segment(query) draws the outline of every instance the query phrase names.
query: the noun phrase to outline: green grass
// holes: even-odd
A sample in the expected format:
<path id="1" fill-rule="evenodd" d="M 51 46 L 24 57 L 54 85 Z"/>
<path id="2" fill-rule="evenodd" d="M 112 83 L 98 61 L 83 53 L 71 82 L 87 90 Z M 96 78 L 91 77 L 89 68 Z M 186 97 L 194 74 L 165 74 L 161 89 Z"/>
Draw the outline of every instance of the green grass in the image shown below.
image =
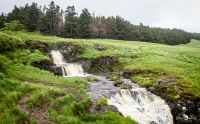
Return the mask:
<path id="1" fill-rule="evenodd" d="M 19 100 L 28 97 L 27 105 L 30 109 L 34 109 L 35 107 L 40 106 L 46 103 L 51 103 L 51 106 L 49 110 L 50 115 L 50 119 L 56 122 L 61 123 L 75 123 L 84 124 L 88 123 L 95 124 L 97 123 L 102 124 L 111 122 L 115 122 L 115 118 L 117 117 L 119 121 L 124 123 L 128 122 L 132 124 L 137 123 L 130 119 L 127 119 L 116 113 L 109 114 L 103 115 L 98 115 L 99 117 L 94 120 L 92 115 L 88 114 L 88 109 L 91 104 L 91 100 L 84 90 L 89 86 L 89 84 L 86 79 L 80 78 L 71 78 L 65 79 L 60 76 L 56 76 L 50 72 L 41 70 L 37 68 L 31 66 L 31 63 L 45 60 L 49 60 L 48 56 L 41 52 L 37 50 L 29 51 L 31 50 L 24 50 L 18 49 L 11 52 L 5 51 L 0 54 L 0 117 L 0 124 L 28 123 L 36 123 L 35 120 L 31 120 L 31 118 L 22 111 L 20 109 L 19 104 Z M 56 106 L 57 107 L 62 106 L 61 110 L 57 110 Z M 106 117 L 109 119 L 104 119 Z"/>
<path id="2" fill-rule="evenodd" d="M 153 43 L 141 42 L 136 41 L 134 42 L 117 40 L 101 39 L 91 39 L 87 40 L 81 39 L 68 39 L 60 38 L 53 36 L 43 36 L 37 32 L 33 33 L 15 32 L 6 32 L 19 37 L 24 40 L 38 40 L 46 42 L 71 42 L 79 45 L 85 48 L 85 52 L 78 57 L 91 58 L 96 58 L 102 56 L 117 56 L 124 67 L 123 71 L 124 70 L 132 70 L 136 69 L 147 70 L 151 70 L 160 72 L 164 72 L 172 76 L 179 76 L 183 77 L 185 81 L 184 82 L 186 86 L 188 83 L 190 87 L 194 87 L 192 88 L 191 93 L 196 96 L 200 96 L 200 92 L 198 92 L 198 88 L 200 88 L 200 64 L 199 66 L 200 58 L 200 42 L 192 39 L 191 43 L 180 45 L 174 46 L 158 44 Z M 95 44 L 99 44 L 106 47 L 108 49 L 105 51 L 97 51 L 94 47 Z M 144 84 L 151 87 L 154 83 L 151 78 L 150 80 L 145 82 Z"/>
<path id="3" fill-rule="evenodd" d="M 66 79 L 56 76 L 51 73 L 31 66 L 31 63 L 50 59 L 45 54 L 37 50 L 29 51 L 31 50 L 18 50 L 20 49 L 10 52 L 4 52 L 0 54 L 0 124 L 6 124 L 21 123 L 26 121 L 31 122 L 29 117 L 25 114 L 16 106 L 19 99 L 31 94 L 28 104 L 33 107 L 38 104 L 42 104 L 46 102 L 52 102 L 49 112 L 52 120 L 59 123 L 88 123 L 95 124 L 93 123 L 102 124 L 111 123 L 115 124 L 120 123 L 122 124 L 137 123 L 129 118 L 125 118 L 116 113 L 109 112 L 109 113 L 103 115 L 99 114 L 93 115 L 87 113 L 88 107 L 91 103 L 89 96 L 85 93 L 85 89 L 90 85 L 87 81 L 95 81 L 95 79 L 72 78 Z M 92 39 L 88 40 L 82 39 L 66 39 L 53 36 L 44 36 L 37 32 L 28 33 L 26 32 L 20 32 L 4 31 L 4 34 L 20 39 L 22 42 L 27 40 L 38 41 L 49 43 L 56 43 L 63 42 L 77 44 L 86 49 L 78 58 L 94 59 L 103 56 L 114 56 L 118 58 L 122 66 L 123 66 L 121 71 L 125 71 L 140 72 L 130 76 L 131 80 L 135 81 L 142 86 L 148 87 L 152 87 L 156 86 L 158 80 L 162 78 L 162 80 L 175 77 L 179 83 L 175 86 L 186 94 L 190 94 L 192 97 L 199 98 L 200 94 L 199 90 L 200 86 L 200 41 L 193 40 L 188 44 L 173 46 L 151 43 L 135 41 L 136 42 L 104 39 Z M 183 96 L 182 94 L 178 94 L 174 91 L 173 86 L 168 86 L 163 94 L 169 99 L 176 100 Z M 99 44 L 107 48 L 106 51 L 97 51 L 94 47 L 95 44 Z M 45 83 L 52 84 L 52 86 L 42 85 Z M 65 97 L 61 99 L 56 97 L 64 95 Z M 60 89 L 59 86 L 61 86 L 65 89 Z M 101 103 L 104 104 L 105 100 Z"/>

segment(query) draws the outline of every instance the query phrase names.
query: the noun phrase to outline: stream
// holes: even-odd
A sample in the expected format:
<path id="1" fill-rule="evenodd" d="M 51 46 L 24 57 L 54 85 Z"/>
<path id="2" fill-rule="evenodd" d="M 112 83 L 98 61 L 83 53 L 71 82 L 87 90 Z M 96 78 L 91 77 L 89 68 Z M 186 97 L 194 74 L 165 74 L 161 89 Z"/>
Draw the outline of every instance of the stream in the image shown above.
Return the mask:
<path id="1" fill-rule="evenodd" d="M 61 53 L 58 51 L 53 50 L 51 53 L 54 64 L 62 68 L 63 76 L 66 77 L 83 76 L 87 76 L 94 77 L 98 79 L 98 81 L 94 83 L 92 83 L 89 89 L 87 89 L 88 94 L 92 97 L 93 101 L 98 101 L 99 99 L 106 98 L 108 102 L 108 105 L 112 105 L 115 106 L 122 115 L 126 117 L 129 117 L 135 120 L 141 124 L 173 124 L 173 117 L 171 113 L 170 109 L 166 102 L 158 96 L 157 96 L 146 90 L 146 88 L 143 88 L 127 79 L 122 79 L 123 83 L 132 87 L 131 89 L 122 89 L 119 87 L 114 86 L 114 81 L 109 80 L 105 76 L 101 76 L 84 73 L 84 71 L 81 65 L 77 63 L 67 63 L 64 59 Z"/>

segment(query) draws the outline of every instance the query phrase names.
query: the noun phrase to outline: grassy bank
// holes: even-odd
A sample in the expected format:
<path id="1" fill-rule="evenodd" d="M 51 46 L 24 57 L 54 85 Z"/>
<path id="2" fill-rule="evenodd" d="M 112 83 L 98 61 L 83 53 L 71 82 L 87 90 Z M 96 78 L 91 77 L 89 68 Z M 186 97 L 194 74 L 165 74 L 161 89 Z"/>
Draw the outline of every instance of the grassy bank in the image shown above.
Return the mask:
<path id="1" fill-rule="evenodd" d="M 192 88 L 191 91 L 196 96 L 200 96 L 200 92 L 198 92 L 198 88 L 200 88 L 200 65 L 198 64 L 200 61 L 200 57 L 198 53 L 200 52 L 200 42 L 192 39 L 191 43 L 180 45 L 174 46 L 142 42 L 135 42 L 115 40 L 103 39 L 104 40 L 98 39 L 89 40 L 79 39 L 67 39 L 49 36 L 43 36 L 37 32 L 33 33 L 13 32 L 8 33 L 17 36 L 24 40 L 37 40 L 47 42 L 71 42 L 79 45 L 84 47 L 85 49 L 84 53 L 79 57 L 90 58 L 95 58 L 106 55 L 111 56 L 117 56 L 124 67 L 124 70 L 133 70 L 137 69 L 146 70 L 151 70 L 157 72 L 164 72 L 172 76 L 177 76 L 182 77 L 185 86 L 188 84 L 189 89 Z M 94 47 L 95 44 L 99 44 L 107 48 L 106 51 L 97 51 Z"/>
<path id="2" fill-rule="evenodd" d="M 0 53 L 0 123 L 4 124 L 5 123 L 9 124 L 26 122 L 31 123 L 35 123 L 33 119 L 32 121 L 24 112 L 20 110 L 20 106 L 24 106 L 23 101 L 19 103 L 22 98 L 27 102 L 27 105 L 30 110 L 38 107 L 38 106 L 43 108 L 48 107 L 48 111 L 44 110 L 43 112 L 49 113 L 50 119 L 48 120 L 60 123 L 97 123 L 101 124 L 111 123 L 115 124 L 117 123 L 121 124 L 136 123 L 129 118 L 124 118 L 120 115 L 112 112 L 102 115 L 97 114 L 95 115 L 87 114 L 87 110 L 91 103 L 89 96 L 84 91 L 89 85 L 85 79 L 81 78 L 77 78 L 63 79 L 62 77 L 56 76 L 51 73 L 31 66 L 31 63 L 43 60 L 47 60 L 49 59 L 47 55 L 37 50 L 32 51 L 28 50 L 17 50 L 10 52 L 6 52 L 4 51 Z M 82 54 L 77 57 L 91 59 L 103 56 L 114 56 L 118 58 L 123 68 L 121 71 L 129 71 L 133 73 L 130 77 L 132 80 L 145 87 L 156 87 L 158 80 L 164 80 L 174 78 L 176 79 L 176 84 L 170 86 L 165 91 L 166 98 L 173 100 L 179 99 L 187 94 L 186 98 L 199 98 L 200 94 L 199 90 L 200 86 L 200 41 L 193 40 L 188 44 L 173 46 L 158 44 L 135 41 L 136 42 L 104 39 L 93 39 L 89 40 L 81 39 L 67 39 L 49 36 L 44 36 L 37 32 L 28 33 L 26 32 L 3 32 L 6 34 L 14 36 L 14 39 L 19 39 L 21 44 L 27 40 L 38 41 L 49 43 L 68 42 L 82 46 L 85 50 Z M 98 44 L 106 48 L 106 51 L 98 51 L 93 47 Z M 174 91 L 174 87 L 178 88 L 178 90 L 183 91 L 181 93 Z M 42 118 L 45 115 L 41 115 Z"/>
<path id="3" fill-rule="evenodd" d="M 18 49 L 13 51 L 4 51 L 0 53 L 0 124 L 10 124 L 33 123 L 31 124 L 40 123 L 53 123 L 82 124 L 90 123 L 93 124 L 99 123 L 100 124 L 112 123 L 127 124 L 133 124 L 137 123 L 129 118 L 123 117 L 117 113 L 109 112 L 106 114 L 89 114 L 88 110 L 92 103 L 90 97 L 86 94 L 85 90 L 89 85 L 86 79 L 80 78 L 74 78 L 64 79 L 63 77 L 57 76 L 49 72 L 41 70 L 37 68 L 31 66 L 31 63 L 49 59 L 47 55 L 37 50 Z M 12 40 L 7 40 L 11 42 L 6 46 L 10 49 L 15 43 L 12 42 Z M 19 40 L 21 45 L 25 41 L 22 37 L 16 36 Z"/>

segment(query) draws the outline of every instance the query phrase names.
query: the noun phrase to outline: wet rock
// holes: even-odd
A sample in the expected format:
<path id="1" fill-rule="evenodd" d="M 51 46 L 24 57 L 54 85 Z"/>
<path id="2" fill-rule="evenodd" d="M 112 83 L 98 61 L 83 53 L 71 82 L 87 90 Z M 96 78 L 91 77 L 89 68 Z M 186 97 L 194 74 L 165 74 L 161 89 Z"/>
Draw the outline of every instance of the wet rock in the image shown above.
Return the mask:
<path id="1" fill-rule="evenodd" d="M 122 89 L 132 89 L 132 86 L 128 84 L 123 84 L 119 87 Z"/>
<path id="2" fill-rule="evenodd" d="M 116 107 L 112 105 L 103 105 L 100 110 L 101 115 L 102 114 L 106 113 L 110 111 L 115 112 L 119 112 L 117 108 L 118 107 Z"/>
<path id="3" fill-rule="evenodd" d="M 179 101 L 176 103 L 168 103 L 172 111 L 173 116 L 174 118 L 174 122 L 179 124 L 183 123 L 194 124 L 192 123 L 196 124 L 199 124 L 200 122 L 200 100 L 198 99 L 197 99 L 193 101 L 188 100 L 186 101 Z"/>
<path id="4" fill-rule="evenodd" d="M 153 121 L 149 124 L 159 124 L 157 122 Z"/>
<path id="5" fill-rule="evenodd" d="M 60 67 L 54 66 L 52 62 L 48 61 L 42 61 L 40 62 L 36 62 L 32 63 L 32 66 L 39 68 L 39 69 L 49 71 L 55 74 L 56 75 L 62 75 L 62 68 Z"/>
<path id="6" fill-rule="evenodd" d="M 98 44 L 95 44 L 94 48 L 99 51 L 105 51 L 107 49 L 103 46 Z"/>
<path id="7" fill-rule="evenodd" d="M 79 60 L 78 63 L 80 63 L 82 66 L 85 72 L 88 72 L 91 67 L 91 61 L 87 59 L 82 59 L 84 60 Z"/>
<path id="8" fill-rule="evenodd" d="M 99 108 L 96 104 L 98 103 L 94 102 L 92 106 L 89 108 L 89 112 L 92 114 L 104 114 L 110 111 L 114 112 L 118 112 L 119 113 L 118 109 L 116 109 L 118 108 L 112 105 L 103 105 Z"/>
<path id="9" fill-rule="evenodd" d="M 114 82 L 114 86 L 119 87 L 123 84 L 123 81 L 122 80 L 118 80 Z"/>
<path id="10" fill-rule="evenodd" d="M 62 68 L 57 66 L 51 66 L 50 70 L 48 70 L 52 72 L 56 75 L 62 75 Z"/>

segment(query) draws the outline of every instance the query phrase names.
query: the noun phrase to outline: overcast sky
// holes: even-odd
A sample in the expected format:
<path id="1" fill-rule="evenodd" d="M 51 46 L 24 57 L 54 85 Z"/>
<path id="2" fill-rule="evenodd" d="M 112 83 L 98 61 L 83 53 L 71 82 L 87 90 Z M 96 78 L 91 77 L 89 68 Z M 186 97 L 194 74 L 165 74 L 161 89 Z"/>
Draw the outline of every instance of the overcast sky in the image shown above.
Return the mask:
<path id="1" fill-rule="evenodd" d="M 78 13 L 80 13 L 83 8 L 88 8 L 91 13 L 94 12 L 96 16 L 102 15 L 107 16 L 114 16 L 118 15 L 130 21 L 134 24 L 138 24 L 141 22 L 146 25 L 154 26 L 159 27 L 176 28 L 180 28 L 191 32 L 199 32 L 200 34 L 200 0 L 54 0 L 56 4 L 60 5 L 62 9 L 64 9 L 68 6 L 74 5 Z M 36 2 L 40 5 L 47 5 L 49 4 L 51 0 L 0 0 L 0 12 L 10 12 L 15 4 L 19 6 L 28 3 Z"/>

